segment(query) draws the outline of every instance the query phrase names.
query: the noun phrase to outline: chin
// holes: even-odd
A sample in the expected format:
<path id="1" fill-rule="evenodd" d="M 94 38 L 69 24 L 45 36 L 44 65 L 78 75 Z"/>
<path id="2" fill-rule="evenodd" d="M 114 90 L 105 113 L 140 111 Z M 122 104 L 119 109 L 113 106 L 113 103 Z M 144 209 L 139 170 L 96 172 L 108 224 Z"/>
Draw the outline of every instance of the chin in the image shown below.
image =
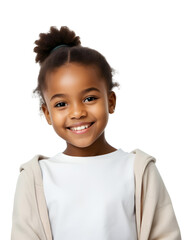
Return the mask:
<path id="1" fill-rule="evenodd" d="M 69 143 L 72 145 L 79 148 L 86 148 L 92 145 L 94 143 L 83 143 L 85 144 L 79 143 L 80 144 L 74 143 L 75 144 Z"/>
<path id="2" fill-rule="evenodd" d="M 88 141 L 81 139 L 83 140 L 75 141 L 70 141 L 72 142 L 68 141 L 69 144 L 75 146 L 73 147 L 81 148 L 85 148 L 90 146 L 96 141 Z"/>

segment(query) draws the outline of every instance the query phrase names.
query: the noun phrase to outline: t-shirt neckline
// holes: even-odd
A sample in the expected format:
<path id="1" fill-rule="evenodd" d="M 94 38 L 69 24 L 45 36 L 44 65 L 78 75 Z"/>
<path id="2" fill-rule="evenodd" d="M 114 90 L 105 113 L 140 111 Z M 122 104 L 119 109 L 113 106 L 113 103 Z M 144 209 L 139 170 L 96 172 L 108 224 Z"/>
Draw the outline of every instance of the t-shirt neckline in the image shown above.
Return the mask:
<path id="1" fill-rule="evenodd" d="M 67 161 L 69 160 L 71 162 L 84 162 L 96 160 L 102 159 L 106 159 L 113 158 L 118 154 L 124 151 L 120 148 L 118 148 L 118 149 L 112 152 L 105 154 L 93 156 L 73 156 L 65 154 L 62 152 L 61 152 L 54 156 L 54 159 L 58 160 L 62 162 L 63 161 Z"/>

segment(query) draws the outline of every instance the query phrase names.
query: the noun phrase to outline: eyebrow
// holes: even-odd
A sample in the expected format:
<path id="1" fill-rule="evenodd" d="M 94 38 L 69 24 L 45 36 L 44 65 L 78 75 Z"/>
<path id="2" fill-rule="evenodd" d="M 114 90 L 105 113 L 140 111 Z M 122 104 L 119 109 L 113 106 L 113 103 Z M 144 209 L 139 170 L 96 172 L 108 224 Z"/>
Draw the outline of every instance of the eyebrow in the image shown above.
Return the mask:
<path id="1" fill-rule="evenodd" d="M 83 94 L 87 93 L 91 91 L 95 91 L 100 92 L 100 90 L 99 89 L 94 87 L 90 87 L 90 88 L 85 89 L 80 93 Z M 67 97 L 68 95 L 69 94 L 64 94 L 60 93 L 62 94 L 56 94 L 51 97 L 50 101 L 51 101 L 56 98 L 63 97 Z"/>

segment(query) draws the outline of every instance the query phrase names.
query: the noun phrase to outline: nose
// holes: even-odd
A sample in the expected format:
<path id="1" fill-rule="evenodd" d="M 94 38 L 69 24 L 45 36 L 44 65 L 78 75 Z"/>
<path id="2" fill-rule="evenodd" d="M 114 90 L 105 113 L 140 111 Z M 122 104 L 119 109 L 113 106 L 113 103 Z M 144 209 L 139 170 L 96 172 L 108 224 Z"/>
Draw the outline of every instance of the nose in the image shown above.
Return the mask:
<path id="1" fill-rule="evenodd" d="M 70 110 L 69 117 L 73 119 L 74 118 L 78 119 L 82 117 L 87 115 L 87 112 L 84 106 L 82 105 L 84 104 L 76 103 L 74 104 L 70 107 Z"/>

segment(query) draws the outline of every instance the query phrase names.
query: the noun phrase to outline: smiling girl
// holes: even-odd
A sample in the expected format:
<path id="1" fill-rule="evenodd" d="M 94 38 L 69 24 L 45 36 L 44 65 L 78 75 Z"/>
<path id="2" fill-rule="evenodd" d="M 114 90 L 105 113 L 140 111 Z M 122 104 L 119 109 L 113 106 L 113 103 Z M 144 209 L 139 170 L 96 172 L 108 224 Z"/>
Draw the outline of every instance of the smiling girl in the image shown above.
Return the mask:
<path id="1" fill-rule="evenodd" d="M 180 232 L 169 195 L 155 164 L 156 159 L 140 149 L 136 149 L 130 152 L 115 148 L 108 143 L 105 137 L 105 128 L 108 122 L 109 115 L 114 112 L 116 104 L 116 96 L 112 89 L 119 84 L 112 81 L 113 71 L 103 55 L 95 50 L 82 46 L 79 37 L 67 27 L 56 28 L 51 26 L 49 33 L 41 33 L 34 50 L 37 54 L 36 61 L 40 63 L 40 70 L 38 78 L 38 85 L 34 91 L 40 97 L 40 105 L 48 124 L 52 125 L 55 131 L 66 143 L 66 149 L 49 158 L 42 155 L 37 155 L 31 160 L 21 165 L 15 194 L 12 225 L 12 240 L 118 240 L 145 240 L 149 239 L 164 240 L 181 240 Z"/>
<path id="2" fill-rule="evenodd" d="M 95 66 L 88 67 L 76 62 L 69 62 L 55 70 L 55 71 L 49 74 L 47 81 L 49 82 L 47 88 L 44 92 L 44 98 L 46 103 L 41 106 L 49 124 L 51 124 L 58 135 L 66 141 L 67 147 L 64 153 L 68 155 L 77 156 L 93 156 L 108 153 L 116 150 L 105 141 L 104 130 L 107 124 L 109 112 L 112 113 L 115 107 L 115 96 L 114 92 L 109 92 L 106 83 L 97 71 Z"/>

